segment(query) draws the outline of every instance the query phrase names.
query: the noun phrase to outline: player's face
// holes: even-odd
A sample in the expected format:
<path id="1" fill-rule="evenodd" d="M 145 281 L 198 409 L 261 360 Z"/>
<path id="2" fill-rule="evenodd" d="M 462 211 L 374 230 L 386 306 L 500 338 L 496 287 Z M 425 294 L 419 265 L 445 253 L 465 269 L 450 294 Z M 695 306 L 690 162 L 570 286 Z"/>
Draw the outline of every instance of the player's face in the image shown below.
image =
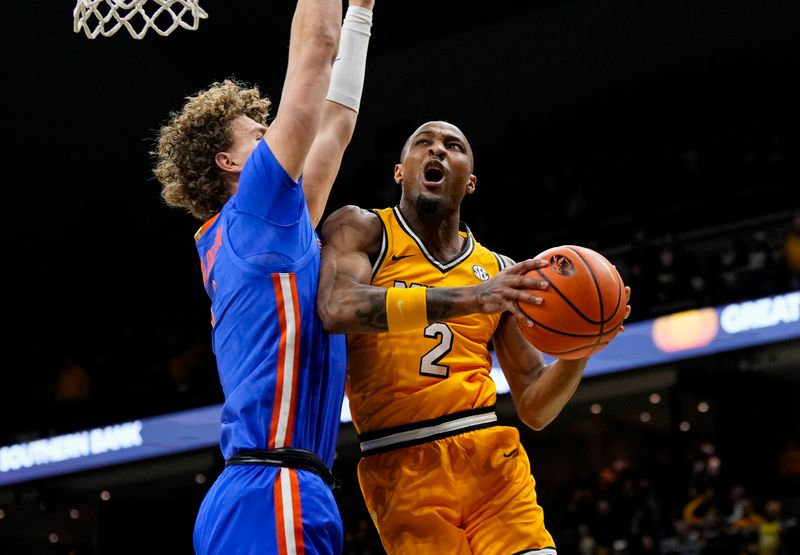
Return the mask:
<path id="1" fill-rule="evenodd" d="M 231 145 L 226 149 L 224 153 L 220 153 L 225 159 L 224 161 L 228 166 L 222 169 L 236 173 L 240 172 L 246 161 L 254 150 L 266 132 L 267 128 L 263 125 L 246 116 L 243 115 L 238 117 L 231 122 L 231 133 L 233 140 Z"/>
<path id="2" fill-rule="evenodd" d="M 454 209 L 459 206 L 464 196 L 474 191 L 476 178 L 472 173 L 473 161 L 471 148 L 464 134 L 454 125 L 444 122 L 430 122 L 423 125 L 410 137 L 405 146 L 401 162 L 395 166 L 395 181 L 403 186 L 403 197 L 412 205 L 417 205 L 419 197 L 448 209 Z"/>

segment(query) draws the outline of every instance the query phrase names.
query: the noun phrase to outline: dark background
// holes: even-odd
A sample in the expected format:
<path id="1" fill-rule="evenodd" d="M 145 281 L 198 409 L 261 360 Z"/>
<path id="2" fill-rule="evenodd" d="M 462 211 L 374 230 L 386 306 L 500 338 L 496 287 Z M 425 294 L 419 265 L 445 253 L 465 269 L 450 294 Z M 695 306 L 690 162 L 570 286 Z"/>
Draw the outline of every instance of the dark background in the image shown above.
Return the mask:
<path id="1" fill-rule="evenodd" d="M 794 1 L 652 0 L 570 0 L 477 5 L 378 0 L 359 122 L 327 211 L 347 203 L 383 208 L 400 197 L 390 173 L 405 139 L 424 120 L 445 119 L 463 128 L 476 152 L 477 193 L 464 202 L 463 217 L 481 243 L 518 260 L 558 244 L 571 243 L 594 247 L 611 258 L 634 289 L 632 322 L 670 312 L 797 289 L 781 258 L 782 242 L 800 205 L 798 157 L 800 150 L 800 9 Z M 158 128 L 185 97 L 216 81 L 232 76 L 255 84 L 279 104 L 293 2 L 203 2 L 210 16 L 198 29 L 136 41 L 124 33 L 93 40 L 72 32 L 71 3 L 36 0 L 9 5 L 3 32 L 3 104 L 8 201 L 5 214 L 3 382 L 0 386 L 0 444 L 222 401 L 208 347 L 208 309 L 192 239 L 199 222 L 162 204 L 150 154 Z M 64 382 L 65 368 L 78 365 L 83 373 L 76 396 Z M 666 276 L 659 265 L 662 251 L 672 250 L 675 262 Z M 749 257 L 758 247 L 768 261 L 758 267 Z M 732 267 L 723 267 L 728 249 L 739 257 Z"/>
<path id="2" fill-rule="evenodd" d="M 798 10 L 794 2 L 575 1 L 520 4 L 499 9 L 389 2 L 378 4 L 360 120 L 328 207 L 351 203 L 378 208 L 395 202 L 399 193 L 390 176 L 404 138 L 424 120 L 446 119 L 460 125 L 474 144 L 478 192 L 464 203 L 464 219 L 482 243 L 517 260 L 561 243 L 585 244 L 607 253 L 635 281 L 623 255 L 634 241 L 640 246 L 688 233 L 714 234 L 737 222 L 763 218 L 787 226 L 786 211 L 797 207 L 798 97 Z M 7 388 L 3 388 L 2 408 L 32 419 L 41 413 L 65 356 L 94 368 L 95 384 L 114 408 L 125 407 L 130 396 L 150 391 L 164 360 L 208 339 L 207 304 L 201 285 L 191 237 L 199 222 L 161 203 L 149 153 L 158 127 L 185 96 L 229 75 L 257 84 L 279 103 L 292 3 L 236 3 L 207 5 L 211 15 L 196 32 L 184 31 L 135 41 L 126 34 L 92 40 L 71 31 L 70 9 L 50 2 L 27 2 L 14 6 L 16 30 L 6 35 L 3 117 L 7 131 L 9 204 L 4 216 L 10 238 L 6 254 Z M 631 319 L 653 315 L 644 285 Z M 712 262 L 701 254 L 686 264 L 703 271 Z"/>

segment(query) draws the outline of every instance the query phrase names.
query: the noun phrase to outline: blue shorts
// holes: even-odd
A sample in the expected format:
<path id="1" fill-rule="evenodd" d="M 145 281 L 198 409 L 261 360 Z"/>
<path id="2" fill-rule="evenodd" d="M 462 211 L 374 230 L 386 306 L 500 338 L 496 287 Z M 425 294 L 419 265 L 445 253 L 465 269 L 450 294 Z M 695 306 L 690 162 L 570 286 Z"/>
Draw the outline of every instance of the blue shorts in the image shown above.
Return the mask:
<path id="1" fill-rule="evenodd" d="M 237 555 L 241 554 L 264 555 L 339 555 L 343 548 L 343 525 L 336 501 L 330 489 L 318 475 L 310 471 L 259 465 L 235 465 L 226 467 L 207 493 L 200 507 L 194 530 L 194 545 L 197 555 Z"/>

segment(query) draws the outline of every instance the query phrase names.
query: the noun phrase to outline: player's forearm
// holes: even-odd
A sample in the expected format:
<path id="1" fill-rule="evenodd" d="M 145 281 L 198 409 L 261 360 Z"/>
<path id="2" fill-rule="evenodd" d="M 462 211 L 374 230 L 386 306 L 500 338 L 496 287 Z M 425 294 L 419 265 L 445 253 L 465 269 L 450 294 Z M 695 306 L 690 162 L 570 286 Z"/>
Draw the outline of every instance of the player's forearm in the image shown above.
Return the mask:
<path id="1" fill-rule="evenodd" d="M 349 0 L 349 6 L 356 6 L 365 8 L 371 10 L 374 8 L 375 0 Z"/>
<path id="2" fill-rule="evenodd" d="M 292 179 L 297 180 L 302 175 L 308 155 L 318 131 L 322 116 L 324 100 L 329 88 L 333 62 L 338 47 L 341 6 L 338 0 L 298 0 L 292 22 L 287 69 L 279 107 L 274 120 L 267 131 L 266 139 L 276 158 Z"/>
<path id="3" fill-rule="evenodd" d="M 342 24 L 339 47 L 331 78 L 327 99 L 347 107 L 355 112 L 359 112 L 365 77 L 366 62 L 373 18 L 371 7 L 360 6 L 351 3 Z"/>
<path id="4" fill-rule="evenodd" d="M 334 287 L 328 292 L 323 289 L 321 280 L 320 293 L 318 300 L 318 312 L 324 328 L 328 333 L 365 333 L 387 331 L 387 324 L 385 306 L 386 289 L 378 287 L 363 285 L 356 285 L 341 287 Z"/>
<path id="5" fill-rule="evenodd" d="M 316 226 L 322 218 L 331 190 L 339 170 L 344 152 L 352 137 L 357 117 L 357 113 L 335 102 L 327 101 L 324 107 L 320 129 L 309 153 L 304 173 L 303 184 L 304 191 L 312 223 Z"/>
<path id="6" fill-rule="evenodd" d="M 377 333 L 390 331 L 387 310 L 387 289 L 369 285 L 349 284 L 343 287 L 335 288 L 324 298 L 320 295 L 319 312 L 325 329 L 332 333 Z M 425 306 L 426 320 L 420 321 L 420 328 L 430 323 L 479 312 L 474 286 L 448 288 L 426 288 L 425 293 Z"/>
<path id="7" fill-rule="evenodd" d="M 372 23 L 372 2 L 351 2 L 342 25 L 338 54 L 332 69 L 327 99 L 324 104 L 318 132 L 307 159 L 304 174 L 304 190 L 312 222 L 316 226 L 323 215 L 332 186 L 339 170 L 344 152 L 353 136 L 364 84 L 366 61 Z"/>
<path id="8" fill-rule="evenodd" d="M 573 396 L 580 382 L 588 359 L 572 360 L 565 360 L 559 359 L 542 369 L 539 375 L 529 383 L 523 394 L 517 407 L 520 419 L 527 425 L 535 430 L 541 430 L 554 420 Z"/>
<path id="9" fill-rule="evenodd" d="M 426 292 L 426 306 L 429 323 L 482 312 L 478 298 L 477 288 L 473 286 L 464 286 L 460 287 L 440 288 L 429 288 Z"/>

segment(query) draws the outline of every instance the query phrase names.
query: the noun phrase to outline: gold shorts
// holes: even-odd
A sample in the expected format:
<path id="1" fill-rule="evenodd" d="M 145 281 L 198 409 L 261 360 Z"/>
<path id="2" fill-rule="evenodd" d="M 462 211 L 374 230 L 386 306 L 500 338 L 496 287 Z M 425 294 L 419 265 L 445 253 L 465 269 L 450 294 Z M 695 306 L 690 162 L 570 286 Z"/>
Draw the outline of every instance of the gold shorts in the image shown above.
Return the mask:
<path id="1" fill-rule="evenodd" d="M 543 509 L 538 505 L 528 457 L 519 440 L 519 430 L 510 427 L 494 426 L 414 446 L 402 448 L 361 458 L 358 468 L 359 482 L 368 508 L 387 552 L 391 555 L 458 555 L 463 554 L 496 555 L 528 554 L 555 555 L 555 544 L 544 524 Z"/>

